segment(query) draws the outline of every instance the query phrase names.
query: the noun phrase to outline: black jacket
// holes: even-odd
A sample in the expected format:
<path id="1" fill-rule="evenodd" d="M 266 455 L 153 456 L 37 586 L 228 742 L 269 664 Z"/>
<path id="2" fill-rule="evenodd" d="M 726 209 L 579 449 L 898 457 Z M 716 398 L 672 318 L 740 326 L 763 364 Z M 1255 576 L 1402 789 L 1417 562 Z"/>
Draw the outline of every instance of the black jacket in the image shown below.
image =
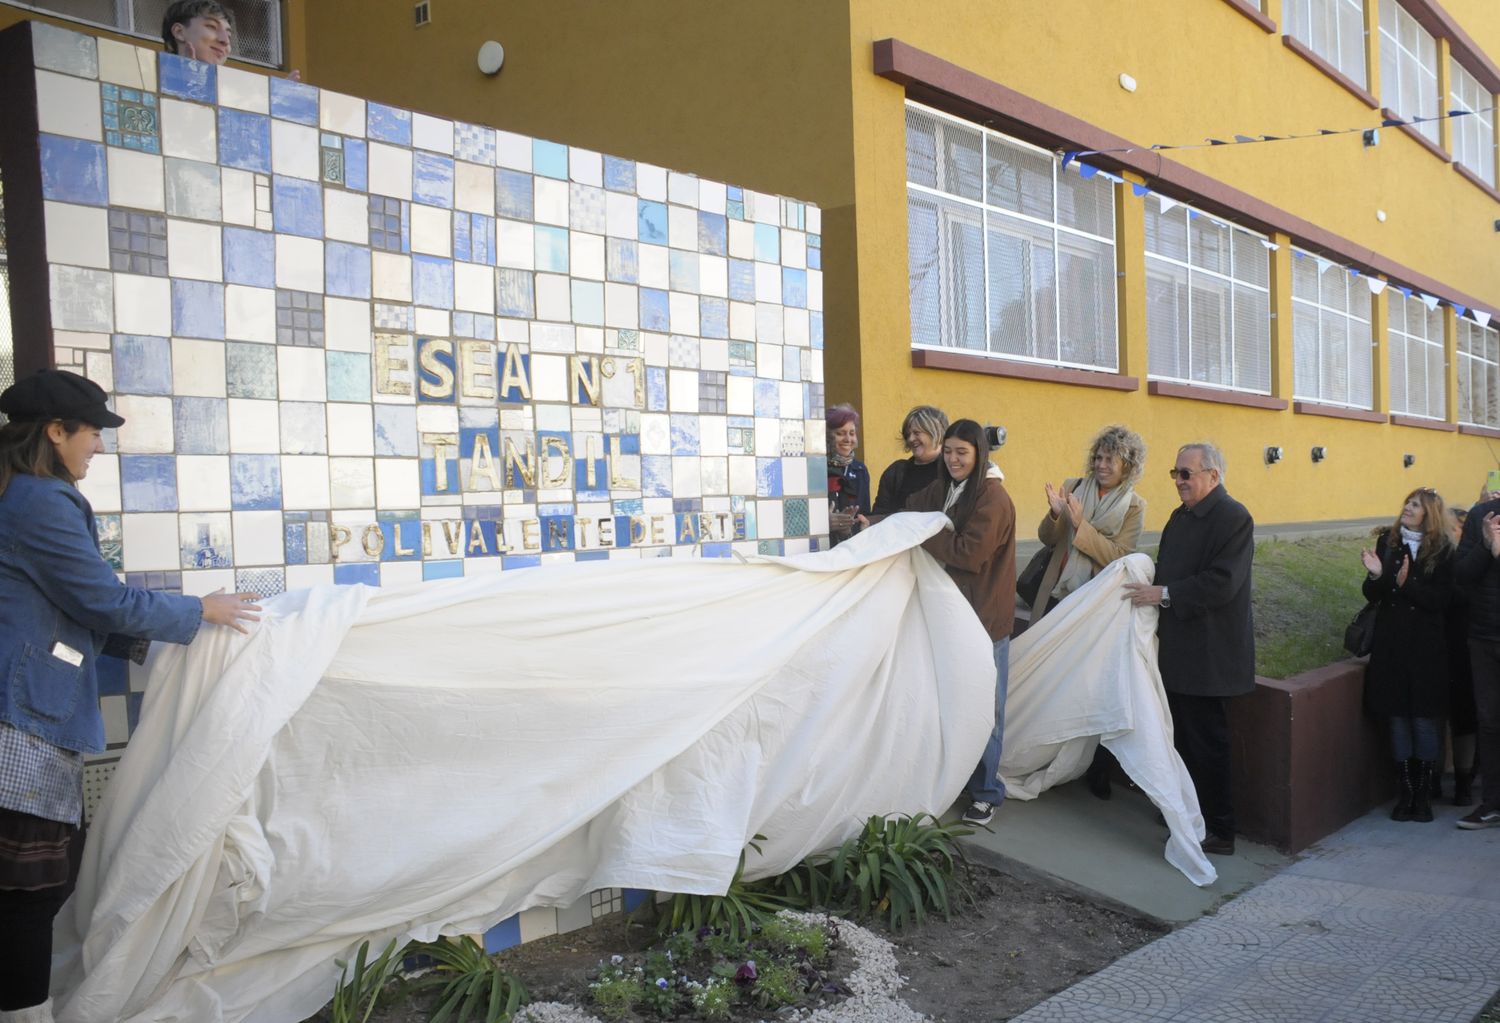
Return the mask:
<path id="1" fill-rule="evenodd" d="M 1229 696 L 1250 693 L 1254 687 L 1254 640 L 1251 607 L 1251 571 L 1254 548 L 1254 523 L 1249 511 L 1219 486 L 1190 509 L 1180 505 L 1170 516 L 1161 537 L 1154 583 L 1168 587 L 1171 607 L 1160 610 L 1158 629 L 1160 669 L 1165 690 L 1188 695 Z"/>
<path id="2" fill-rule="evenodd" d="M 1387 531 L 1380 534 L 1376 548 L 1383 564 L 1380 578 L 1364 580 L 1362 588 L 1366 600 L 1377 603 L 1375 639 L 1366 673 L 1365 706 L 1371 713 L 1388 716 L 1441 717 L 1448 712 L 1448 655 L 1444 616 L 1453 590 L 1453 563 L 1450 551 L 1440 554 L 1436 562 L 1428 565 L 1411 564 L 1404 585 L 1395 585 L 1402 563 L 1409 559 L 1409 550 L 1404 544 L 1392 549 Z"/>
<path id="3" fill-rule="evenodd" d="M 1485 515 L 1491 512 L 1500 513 L 1500 499 L 1471 507 L 1466 519 L 1454 564 L 1454 576 L 1459 586 L 1465 590 L 1469 598 L 1468 607 L 1469 637 L 1487 641 L 1500 641 L 1500 559 L 1495 558 L 1483 541 L 1482 523 Z"/>
<path id="4" fill-rule="evenodd" d="M 936 480 L 944 477 L 941 457 L 920 466 L 911 458 L 895 461 L 885 470 L 880 479 L 873 510 L 875 515 L 888 515 L 902 511 L 910 497 L 919 492 Z"/>

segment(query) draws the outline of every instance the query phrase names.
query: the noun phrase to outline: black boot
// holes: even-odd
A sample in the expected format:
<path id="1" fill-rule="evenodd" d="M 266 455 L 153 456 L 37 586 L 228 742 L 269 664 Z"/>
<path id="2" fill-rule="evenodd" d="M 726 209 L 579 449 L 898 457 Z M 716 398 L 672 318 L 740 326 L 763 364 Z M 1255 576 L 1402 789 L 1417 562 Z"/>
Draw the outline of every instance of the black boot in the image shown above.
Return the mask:
<path id="1" fill-rule="evenodd" d="M 1435 767 L 1431 774 L 1430 786 L 1428 790 L 1431 801 L 1440 801 L 1443 795 L 1442 784 L 1442 771 Z"/>
<path id="2" fill-rule="evenodd" d="M 1112 798 L 1111 777 L 1111 769 L 1115 760 L 1104 746 L 1097 746 L 1090 765 L 1086 773 L 1086 783 L 1089 790 L 1097 799 L 1108 800 Z"/>
<path id="3" fill-rule="evenodd" d="M 1467 806 L 1472 804 L 1472 783 L 1474 771 L 1470 770 L 1464 771 L 1456 768 L 1454 774 L 1454 787 L 1453 806 Z"/>
<path id="4" fill-rule="evenodd" d="M 1411 760 L 1397 761 L 1398 773 L 1398 790 L 1396 800 L 1391 813 L 1391 820 L 1396 821 L 1412 821 L 1412 808 L 1414 796 L 1413 786 L 1414 780 L 1414 774 Z"/>
<path id="5" fill-rule="evenodd" d="M 1412 786 L 1414 796 L 1409 819 L 1416 822 L 1430 822 L 1434 819 L 1430 801 L 1430 786 L 1435 764 L 1431 761 L 1417 761 L 1416 774 Z"/>

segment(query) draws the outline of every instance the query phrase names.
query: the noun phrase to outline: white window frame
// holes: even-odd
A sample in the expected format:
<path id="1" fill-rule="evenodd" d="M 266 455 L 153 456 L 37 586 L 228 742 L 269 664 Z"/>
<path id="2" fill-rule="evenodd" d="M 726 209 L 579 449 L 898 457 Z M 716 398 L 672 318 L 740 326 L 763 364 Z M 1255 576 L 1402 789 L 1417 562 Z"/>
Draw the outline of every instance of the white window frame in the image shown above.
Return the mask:
<path id="1" fill-rule="evenodd" d="M 1174 207 L 1183 209 L 1188 220 L 1187 243 L 1187 261 L 1152 252 L 1149 247 L 1149 231 L 1145 258 L 1148 283 L 1153 260 L 1186 274 L 1187 288 L 1187 372 L 1185 376 L 1168 375 L 1151 369 L 1148 355 L 1148 378 L 1228 391 L 1269 395 L 1271 391 L 1270 369 L 1274 340 L 1271 324 L 1270 278 L 1271 274 L 1269 249 L 1265 248 L 1266 236 L 1235 225 L 1226 223 L 1185 203 L 1174 203 Z M 1206 277 L 1229 285 L 1230 303 L 1225 321 L 1229 332 L 1229 347 L 1234 378 L 1227 382 L 1196 378 L 1192 357 L 1194 347 L 1192 305 L 1193 281 L 1195 277 Z M 1267 261 L 1265 285 L 1235 275 L 1232 234 L 1230 246 L 1231 273 L 1227 274 L 1195 265 L 1192 261 L 1193 247 L 1191 220 L 1196 216 L 1205 216 L 1228 227 L 1231 232 L 1238 232 L 1257 240 Z M 1239 368 L 1232 356 L 1235 351 L 1234 332 L 1236 320 L 1237 288 L 1251 289 L 1262 297 L 1266 325 L 1266 381 L 1264 386 L 1247 386 L 1239 380 Z M 1150 300 L 1148 296 L 1147 320 L 1148 330 L 1148 354 L 1161 340 L 1150 337 Z"/>
<path id="2" fill-rule="evenodd" d="M 1293 399 L 1370 411 L 1373 407 L 1373 361 L 1374 345 L 1370 296 L 1367 285 L 1349 272 L 1349 268 L 1294 247 L 1292 302 L 1294 355 Z M 1332 343 L 1324 334 L 1331 318 L 1342 319 L 1344 327 L 1343 355 L 1346 368 L 1343 395 L 1334 393 L 1327 356 Z M 1295 369 L 1302 361 L 1303 332 L 1299 328 L 1307 323 L 1310 316 L 1313 328 L 1312 341 L 1317 346 L 1313 354 L 1318 368 L 1316 380 L 1308 381 Z M 1305 260 L 1317 269 L 1318 297 L 1310 299 L 1297 294 L 1297 264 Z M 1343 287 L 1346 308 L 1324 304 L 1322 298 L 1324 287 Z M 1363 363 L 1363 394 L 1355 394 L 1355 360 Z M 1340 279 L 1336 284 L 1327 277 L 1336 273 Z M 1360 317 L 1356 303 L 1365 315 Z"/>
<path id="3" fill-rule="evenodd" d="M 1492 188 L 1496 185 L 1496 153 L 1494 115 L 1495 98 L 1457 59 L 1450 57 L 1450 109 L 1471 111 L 1468 115 L 1452 117 L 1452 146 L 1454 159 Z"/>
<path id="4" fill-rule="evenodd" d="M 1393 386 L 1399 369 L 1402 379 L 1402 391 L 1407 398 L 1398 407 L 1395 388 L 1391 388 L 1391 412 L 1399 414 L 1440 421 L 1446 420 L 1446 348 L 1442 314 L 1427 310 L 1426 305 L 1414 295 L 1410 299 L 1395 287 L 1386 289 L 1390 311 L 1387 318 L 1387 361 L 1390 379 Z M 1420 410 L 1411 399 L 1415 374 L 1413 367 L 1413 354 L 1422 355 L 1420 386 L 1424 399 Z M 1425 333 L 1417 334 L 1409 330 L 1413 310 L 1420 310 Z M 1402 303 L 1402 328 L 1395 327 L 1395 303 Z M 1435 318 L 1437 332 L 1435 337 L 1430 334 Z"/>
<path id="5" fill-rule="evenodd" d="M 1364 0 L 1285 0 L 1283 11 L 1285 34 L 1296 39 L 1363 89 L 1367 89 L 1369 80 L 1364 43 L 1365 27 Z"/>
<path id="6" fill-rule="evenodd" d="M 159 49 L 161 44 L 161 23 L 137 24 L 133 0 L 112 0 L 115 11 L 113 22 L 94 21 L 57 10 L 55 6 L 39 1 L 4 0 L 8 5 L 78 24 L 94 26 L 152 42 Z M 272 25 L 269 41 L 274 50 L 272 61 L 247 57 L 236 48 L 231 55 L 234 60 L 248 64 L 276 69 L 281 69 L 286 58 L 284 40 L 285 30 L 283 0 L 240 0 L 240 2 L 263 6 L 270 12 Z M 234 0 L 224 5 L 232 8 Z"/>
<path id="7" fill-rule="evenodd" d="M 1380 86 L 1382 105 L 1403 119 L 1434 118 L 1440 113 L 1438 47 L 1436 38 L 1426 31 L 1398 0 L 1379 0 L 1380 52 L 1381 67 Z M 1440 143 L 1439 121 L 1423 120 L 1412 126 L 1435 145 Z M 1411 50 L 1403 40 L 1415 35 L 1419 51 Z M 1424 51 L 1431 59 L 1430 65 L 1424 58 Z"/>
<path id="8" fill-rule="evenodd" d="M 1064 172 L 1057 154 L 908 99 L 904 107 L 941 122 L 950 123 L 969 133 L 978 133 L 982 141 L 980 153 L 981 197 L 989 160 L 989 146 L 993 138 L 1007 145 L 1045 157 L 1052 165 L 1052 218 L 1048 219 L 1038 217 L 907 180 L 907 196 L 915 194 L 962 206 L 977 215 L 983 256 L 983 334 L 985 349 L 972 348 L 960 343 L 920 343 L 913 336 L 912 347 L 917 350 L 963 352 L 985 357 L 1052 367 L 1062 367 L 1117 373 L 1120 363 L 1118 291 L 1110 288 L 1111 333 L 1098 346 L 1108 360 L 1095 363 L 1072 361 L 1061 357 L 1067 345 L 1063 330 L 1063 299 L 1057 288 L 1060 258 L 1070 237 L 1109 247 L 1109 272 L 1113 280 L 1118 264 L 1118 243 L 1114 235 L 1102 236 L 1061 223 L 1057 212 L 1060 174 L 1077 172 L 1076 166 Z M 1053 328 L 1057 357 L 1047 358 L 994 349 L 992 332 L 989 237 L 993 221 L 1008 222 L 1052 234 L 1052 279 L 1054 286 Z M 1118 195 L 1110 188 L 1110 225 L 1113 230 Z M 941 286 L 942 295 L 947 296 L 949 289 L 945 276 Z M 950 299 L 944 297 L 939 304 L 948 308 Z M 908 248 L 908 268 L 911 272 L 911 252 Z"/>
<path id="9" fill-rule="evenodd" d="M 1500 381 L 1500 329 L 1482 326 L 1470 320 L 1459 318 L 1456 342 L 1458 400 L 1457 405 L 1458 421 L 1463 424 L 1500 429 Z M 1475 413 L 1476 396 L 1484 407 L 1479 415 Z"/>

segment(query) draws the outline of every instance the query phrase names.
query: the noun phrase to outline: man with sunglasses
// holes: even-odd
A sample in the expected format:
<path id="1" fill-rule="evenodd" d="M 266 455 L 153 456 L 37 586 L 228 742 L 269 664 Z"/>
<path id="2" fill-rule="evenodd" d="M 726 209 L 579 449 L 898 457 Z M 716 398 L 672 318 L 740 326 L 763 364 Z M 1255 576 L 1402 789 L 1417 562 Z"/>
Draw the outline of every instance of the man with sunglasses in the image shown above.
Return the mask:
<path id="1" fill-rule="evenodd" d="M 1490 490 L 1488 480 L 1481 490 L 1482 502 L 1472 507 L 1465 519 L 1454 563 L 1454 577 L 1468 595 L 1468 640 L 1477 722 L 1476 748 L 1481 785 L 1481 802 L 1456 825 L 1463 830 L 1477 830 L 1500 827 L 1500 493 Z"/>
<path id="2" fill-rule="evenodd" d="M 1154 584 L 1127 583 L 1125 597 L 1135 606 L 1158 606 L 1159 666 L 1174 724 L 1174 743 L 1193 780 L 1208 833 L 1202 847 L 1208 854 L 1233 855 L 1235 833 L 1226 698 L 1254 691 L 1254 641 L 1251 611 L 1251 572 L 1255 523 L 1247 509 L 1228 495 L 1224 487 L 1225 464 L 1222 454 L 1210 443 L 1183 445 L 1170 472 L 1182 503 L 1172 513 L 1161 535 Z"/>

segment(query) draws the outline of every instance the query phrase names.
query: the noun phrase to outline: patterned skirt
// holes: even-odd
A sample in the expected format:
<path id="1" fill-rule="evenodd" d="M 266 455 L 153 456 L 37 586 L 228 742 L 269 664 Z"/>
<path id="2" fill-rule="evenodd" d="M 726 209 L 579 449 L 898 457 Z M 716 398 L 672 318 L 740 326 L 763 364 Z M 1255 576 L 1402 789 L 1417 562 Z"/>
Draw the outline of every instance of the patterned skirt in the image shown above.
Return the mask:
<path id="1" fill-rule="evenodd" d="M 63 885 L 71 886 L 76 878 L 82 852 L 83 829 L 76 826 L 0 808 L 0 890 L 36 891 Z"/>

